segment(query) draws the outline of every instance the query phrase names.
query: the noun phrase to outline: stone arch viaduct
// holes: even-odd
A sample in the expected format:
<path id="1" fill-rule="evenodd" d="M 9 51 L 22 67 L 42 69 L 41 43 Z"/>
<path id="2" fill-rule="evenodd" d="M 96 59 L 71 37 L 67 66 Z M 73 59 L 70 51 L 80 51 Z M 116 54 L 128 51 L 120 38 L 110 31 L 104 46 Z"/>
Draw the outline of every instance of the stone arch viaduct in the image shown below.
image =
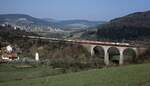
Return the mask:
<path id="1" fill-rule="evenodd" d="M 94 50 L 95 47 L 101 47 L 101 48 L 104 52 L 104 63 L 107 65 L 109 65 L 110 61 L 109 53 L 108 51 L 112 48 L 118 49 L 117 50 L 119 53 L 119 63 L 120 65 L 124 64 L 124 53 L 127 49 L 131 49 L 136 55 L 135 54 L 135 58 L 137 57 L 146 51 L 147 49 L 146 47 L 140 46 L 135 45 L 127 43 L 123 43 L 109 42 L 94 41 L 84 40 L 74 40 L 64 39 L 50 38 L 42 37 L 28 36 L 28 38 L 35 39 L 41 39 L 48 40 L 59 41 L 68 42 L 76 44 L 79 44 L 83 46 L 88 50 L 92 57 L 95 53 Z"/>
<path id="2" fill-rule="evenodd" d="M 111 48 L 115 48 L 119 53 L 119 63 L 120 65 L 124 64 L 124 60 L 125 56 L 124 57 L 124 52 L 129 50 L 129 49 L 133 51 L 135 54 L 134 58 L 136 58 L 147 50 L 148 49 L 144 46 L 136 45 L 127 43 L 123 43 L 109 42 L 94 41 L 84 40 L 64 40 L 67 41 L 74 43 L 77 43 L 83 46 L 90 52 L 90 53 L 92 57 L 95 53 L 94 48 L 99 47 L 104 51 L 104 63 L 107 65 L 111 64 L 110 63 L 110 59 L 109 52 L 108 52 Z"/>
<path id="3" fill-rule="evenodd" d="M 119 63 L 120 65 L 124 64 L 124 52 L 129 50 L 128 49 L 132 50 L 135 54 L 136 54 L 134 58 L 136 58 L 140 55 L 145 52 L 147 48 L 138 46 L 131 45 L 127 43 L 120 43 L 106 42 L 94 42 L 96 43 L 92 42 L 94 43 L 89 43 L 89 44 L 84 42 L 82 45 L 90 52 L 90 53 L 92 57 L 95 53 L 94 48 L 99 47 L 104 51 L 104 63 L 107 65 L 109 65 L 110 61 L 109 52 L 108 52 L 111 48 L 115 48 L 119 53 Z"/>

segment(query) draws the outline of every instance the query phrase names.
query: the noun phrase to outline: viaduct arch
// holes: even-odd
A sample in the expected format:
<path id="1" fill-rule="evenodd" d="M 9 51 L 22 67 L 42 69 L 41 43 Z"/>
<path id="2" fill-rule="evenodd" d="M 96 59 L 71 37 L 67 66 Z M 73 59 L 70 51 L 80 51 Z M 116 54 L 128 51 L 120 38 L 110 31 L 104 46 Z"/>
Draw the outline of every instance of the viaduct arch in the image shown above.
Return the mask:
<path id="1" fill-rule="evenodd" d="M 117 46 L 113 46 L 99 45 L 89 45 L 91 46 L 90 51 L 92 57 L 95 53 L 95 48 L 99 47 L 100 48 L 105 52 L 101 53 L 105 56 L 103 56 L 104 58 L 104 63 L 107 65 L 111 64 L 110 63 L 110 59 L 112 59 L 112 55 L 117 55 L 119 58 L 119 63 L 120 65 L 124 64 L 125 58 L 126 56 L 127 58 L 127 56 L 130 52 L 134 53 L 134 56 L 132 56 L 132 61 L 134 57 L 135 59 L 138 55 L 138 48 L 134 47 L 127 47 Z"/>

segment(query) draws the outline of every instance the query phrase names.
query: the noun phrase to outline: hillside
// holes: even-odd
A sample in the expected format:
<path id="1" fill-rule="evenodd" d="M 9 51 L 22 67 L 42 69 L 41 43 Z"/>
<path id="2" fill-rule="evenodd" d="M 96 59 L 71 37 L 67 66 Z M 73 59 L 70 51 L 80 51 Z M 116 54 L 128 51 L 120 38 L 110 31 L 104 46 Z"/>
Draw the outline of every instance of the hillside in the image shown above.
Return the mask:
<path id="1" fill-rule="evenodd" d="M 120 41 L 125 40 L 142 40 L 140 41 L 150 40 L 150 11 L 145 11 L 147 12 L 138 12 L 131 14 L 130 14 L 126 16 L 114 19 L 109 22 L 108 23 L 98 27 L 97 38 L 99 40 L 116 40 Z"/>
<path id="2" fill-rule="evenodd" d="M 23 39 L 23 36 L 38 36 L 38 35 L 31 32 L 27 32 L 23 30 L 20 30 L 20 28 L 15 28 L 10 25 L 5 25 L 7 26 L 0 26 L 0 42 L 17 42 L 19 38 L 20 40 Z"/>
<path id="3" fill-rule="evenodd" d="M 59 27 L 60 26 L 55 23 L 46 21 L 42 19 L 33 17 L 29 15 L 21 14 L 1 14 L 0 17 L 0 24 L 6 24 L 4 23 L 9 24 L 10 24 L 14 26 L 16 26 L 28 31 L 40 31 L 44 30 L 44 31 L 48 29 L 59 28 Z"/>
<path id="4" fill-rule="evenodd" d="M 63 21 L 59 21 L 58 23 L 65 29 L 70 29 L 68 28 L 73 29 L 86 29 L 90 27 L 96 27 L 98 25 L 106 23 L 103 21 L 96 21 L 82 20 L 65 20 Z"/>
<path id="5" fill-rule="evenodd" d="M 149 86 L 150 84 L 150 79 L 149 74 L 150 76 L 150 70 L 149 68 L 150 64 L 142 64 L 140 65 L 133 65 L 122 67 L 107 68 L 91 70 L 82 72 L 68 74 L 53 76 L 49 76 L 37 78 L 29 80 L 30 79 L 20 80 L 14 80 L 1 83 L 0 82 L 0 86 L 17 86 L 15 85 L 22 86 L 58 86 Z M 15 76 L 12 74 L 16 71 L 12 70 L 10 74 L 8 71 L 6 73 L 1 70 L 1 74 L 2 73 L 4 74 L 0 76 L 3 77 L 4 77 L 8 75 L 9 73 L 9 77 L 11 76 Z M 31 68 L 27 75 L 26 76 L 30 76 L 31 76 L 30 72 L 31 70 L 31 74 L 32 73 Z M 22 74 L 26 72 L 19 72 L 16 74 Z M 34 74 L 33 74 L 32 78 L 33 77 L 38 75 Z M 37 70 L 36 74 L 37 73 L 41 70 Z M 45 71 L 46 73 L 48 72 L 46 71 Z M 29 70 L 29 69 L 25 69 L 28 70 Z M 42 73 L 41 71 L 40 74 Z"/>
<path id="6" fill-rule="evenodd" d="M 0 26 L 0 49 L 7 46 L 7 45 L 11 45 L 16 47 L 17 49 L 18 47 L 18 53 L 20 58 L 30 58 L 30 59 L 35 57 L 35 52 L 39 52 L 41 58 L 40 59 L 41 61 L 45 60 L 52 61 L 52 65 L 59 67 L 73 67 L 75 66 L 76 68 L 83 65 L 84 66 L 84 68 L 89 67 L 89 65 L 93 66 L 93 65 L 96 66 L 94 62 L 97 62 L 92 60 L 95 58 L 92 59 L 89 58 L 90 56 L 88 52 L 83 46 L 76 44 L 74 44 L 66 42 L 60 41 L 56 41 L 40 39 L 33 39 L 25 37 L 23 36 L 40 36 L 36 34 L 31 32 L 27 32 L 23 30 L 18 29 L 20 28 L 15 29 L 11 26 L 10 25 L 3 27 L 4 26 Z M 87 63 L 87 65 L 86 67 L 84 65 L 86 65 L 83 63 Z M 86 60 L 89 59 L 90 59 L 90 60 Z M 88 63 L 89 62 L 89 64 Z"/>
<path id="7" fill-rule="evenodd" d="M 66 30 L 73 29 L 86 29 L 90 27 L 94 27 L 98 25 L 98 24 L 102 24 L 106 22 L 100 21 L 96 21 L 80 20 L 57 20 L 50 18 L 36 18 L 29 15 L 23 14 L 0 14 L 0 24 L 10 24 L 14 26 L 16 26 L 25 30 L 30 31 L 51 31 L 55 29 L 68 29 Z"/>

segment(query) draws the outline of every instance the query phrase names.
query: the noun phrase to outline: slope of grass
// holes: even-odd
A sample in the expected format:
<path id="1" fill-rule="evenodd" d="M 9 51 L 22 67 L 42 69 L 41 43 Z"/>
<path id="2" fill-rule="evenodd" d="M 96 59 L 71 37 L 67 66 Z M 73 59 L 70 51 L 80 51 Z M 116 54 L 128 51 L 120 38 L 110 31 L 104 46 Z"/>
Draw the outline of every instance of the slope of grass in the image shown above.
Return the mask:
<path id="1" fill-rule="evenodd" d="M 30 79 L 34 79 L 42 77 L 50 76 L 58 74 L 62 74 L 62 70 L 60 69 L 52 69 L 51 67 L 45 66 L 37 66 L 25 65 L 21 64 L 17 65 L 11 64 L 0 64 L 0 83 L 8 82 L 11 81 L 26 80 Z"/>
<path id="2" fill-rule="evenodd" d="M 119 67 L 112 68 L 108 68 L 98 69 L 87 71 L 75 73 L 66 74 L 62 75 L 52 76 L 48 76 L 43 78 L 39 78 L 27 80 L 13 81 L 0 83 L 0 86 L 150 86 L 150 64 L 144 64 L 140 65 L 135 65 Z M 9 77 L 8 75 L 7 77 Z"/>

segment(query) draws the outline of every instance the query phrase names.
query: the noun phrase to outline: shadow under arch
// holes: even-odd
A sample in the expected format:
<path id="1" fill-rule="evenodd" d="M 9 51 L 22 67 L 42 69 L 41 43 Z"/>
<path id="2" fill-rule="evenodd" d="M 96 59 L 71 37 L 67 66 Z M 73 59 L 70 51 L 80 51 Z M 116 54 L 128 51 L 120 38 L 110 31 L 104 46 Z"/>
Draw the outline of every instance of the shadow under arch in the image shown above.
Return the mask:
<path id="1" fill-rule="evenodd" d="M 96 46 L 93 48 L 94 54 L 95 55 L 93 55 L 95 60 L 97 61 L 94 61 L 98 64 L 105 65 L 104 60 L 104 56 L 105 52 L 103 47 L 101 46 Z"/>
<path id="2" fill-rule="evenodd" d="M 109 60 L 110 64 L 114 64 L 118 65 L 119 63 L 120 56 L 120 52 L 118 48 L 116 47 L 110 47 L 107 52 L 109 57 Z"/>
<path id="3" fill-rule="evenodd" d="M 135 50 L 131 48 L 128 48 L 124 50 L 123 53 L 124 59 L 124 63 L 135 63 L 136 61 L 136 56 L 137 58 L 136 51 Z"/>

